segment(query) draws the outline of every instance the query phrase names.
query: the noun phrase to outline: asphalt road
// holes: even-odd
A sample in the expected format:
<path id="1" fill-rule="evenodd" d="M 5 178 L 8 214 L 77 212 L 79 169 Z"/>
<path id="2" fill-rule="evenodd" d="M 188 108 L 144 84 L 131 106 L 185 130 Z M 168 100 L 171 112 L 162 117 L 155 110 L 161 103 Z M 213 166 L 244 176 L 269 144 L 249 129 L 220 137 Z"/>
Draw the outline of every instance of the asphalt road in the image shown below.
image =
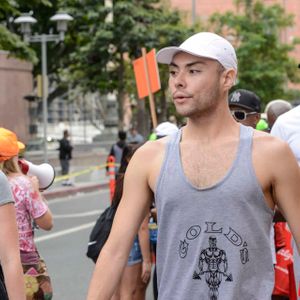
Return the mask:
<path id="1" fill-rule="evenodd" d="M 41 256 L 45 259 L 51 277 L 54 293 L 53 300 L 84 300 L 86 296 L 89 283 L 94 266 L 93 262 L 89 259 L 85 255 L 89 234 L 94 223 L 99 214 L 108 206 L 109 200 L 109 190 L 100 191 L 61 198 L 48 201 L 49 205 L 54 217 L 54 227 L 52 231 L 48 232 L 40 230 L 36 230 L 36 243 Z M 147 292 L 147 300 L 152 300 L 153 298 L 151 291 L 151 282 Z"/>

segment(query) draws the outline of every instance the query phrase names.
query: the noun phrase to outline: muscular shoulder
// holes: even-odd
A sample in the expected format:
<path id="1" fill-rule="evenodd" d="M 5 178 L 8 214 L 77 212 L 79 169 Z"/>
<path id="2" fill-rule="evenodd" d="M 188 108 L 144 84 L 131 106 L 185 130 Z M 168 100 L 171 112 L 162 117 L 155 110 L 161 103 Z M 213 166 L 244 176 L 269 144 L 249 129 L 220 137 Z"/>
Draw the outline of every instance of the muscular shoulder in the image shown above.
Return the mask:
<path id="1" fill-rule="evenodd" d="M 142 156 L 143 157 L 154 156 L 154 157 L 160 154 L 164 149 L 166 142 L 167 138 L 163 138 L 155 141 L 149 141 L 147 142 L 141 147 L 136 151 L 136 155 Z"/>
<path id="2" fill-rule="evenodd" d="M 283 169 L 287 163 L 295 163 L 296 161 L 294 156 L 288 144 L 284 141 L 267 133 L 259 131 L 254 131 L 253 142 L 253 151 L 254 163 L 257 162 L 267 168 L 280 168 L 280 165 Z"/>
<path id="3" fill-rule="evenodd" d="M 255 130 L 254 132 L 253 139 L 253 143 L 254 149 L 258 150 L 264 154 L 274 155 L 281 154 L 284 152 L 289 150 L 289 147 L 287 143 L 282 140 L 267 133 L 260 131 Z"/>
<path id="4" fill-rule="evenodd" d="M 138 174 L 138 176 L 144 176 L 151 188 L 154 186 L 157 175 L 158 176 L 163 159 L 167 142 L 169 138 L 167 137 L 154 141 L 148 141 L 141 147 L 136 151 L 129 164 L 127 171 L 127 173 L 131 173 L 133 177 Z"/>

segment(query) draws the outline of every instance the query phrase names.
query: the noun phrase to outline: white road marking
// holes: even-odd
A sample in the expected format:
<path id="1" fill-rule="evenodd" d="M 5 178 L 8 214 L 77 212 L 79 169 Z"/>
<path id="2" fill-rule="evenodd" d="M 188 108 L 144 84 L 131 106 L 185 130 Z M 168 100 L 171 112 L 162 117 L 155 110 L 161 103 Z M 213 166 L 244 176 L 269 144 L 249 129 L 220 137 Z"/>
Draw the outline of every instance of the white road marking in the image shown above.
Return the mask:
<path id="1" fill-rule="evenodd" d="M 53 218 L 56 219 L 69 218 L 84 217 L 96 215 L 100 215 L 99 214 L 104 211 L 102 210 L 95 210 L 91 211 L 79 213 L 65 214 L 57 214 L 53 215 Z"/>
<path id="2" fill-rule="evenodd" d="M 95 220 L 94 222 L 90 222 L 85 224 L 68 229 L 59 231 L 51 234 L 47 234 L 47 235 L 35 238 L 35 243 L 37 243 L 48 240 L 53 239 L 59 237 L 77 232 L 91 227 L 95 224 Z"/>
<path id="3" fill-rule="evenodd" d="M 53 200 L 51 200 L 47 201 L 48 205 L 49 206 L 60 203 L 67 202 L 71 201 L 75 199 L 82 198 L 88 199 L 89 197 L 86 195 L 91 194 L 92 197 L 95 194 L 109 194 L 109 190 L 107 189 L 105 190 L 101 190 L 96 192 L 84 193 L 80 194 L 72 195 L 65 197 Z"/>

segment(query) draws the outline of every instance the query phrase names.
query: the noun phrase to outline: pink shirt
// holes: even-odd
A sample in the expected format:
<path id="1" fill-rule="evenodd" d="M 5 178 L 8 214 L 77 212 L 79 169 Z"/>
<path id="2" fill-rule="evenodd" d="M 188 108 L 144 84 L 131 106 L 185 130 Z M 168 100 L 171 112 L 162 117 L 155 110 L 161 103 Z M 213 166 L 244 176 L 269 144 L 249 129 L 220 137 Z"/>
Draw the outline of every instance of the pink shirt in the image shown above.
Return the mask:
<path id="1" fill-rule="evenodd" d="M 29 178 L 23 175 L 18 175 L 20 176 L 9 177 L 9 181 L 14 198 L 15 202 L 17 225 L 18 223 L 19 238 L 19 242 L 20 250 L 28 252 L 36 251 L 36 247 L 34 241 L 33 225 L 32 224 L 33 220 L 45 214 L 48 209 L 47 204 L 43 200 L 43 198 L 39 192 L 35 191 L 31 182 Z"/>

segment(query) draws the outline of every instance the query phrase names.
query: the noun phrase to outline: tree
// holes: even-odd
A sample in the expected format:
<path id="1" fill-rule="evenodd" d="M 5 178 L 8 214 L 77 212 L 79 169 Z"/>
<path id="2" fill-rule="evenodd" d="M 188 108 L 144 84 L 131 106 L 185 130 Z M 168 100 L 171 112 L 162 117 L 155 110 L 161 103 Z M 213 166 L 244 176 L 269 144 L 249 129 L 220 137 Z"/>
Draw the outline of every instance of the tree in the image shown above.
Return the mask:
<path id="1" fill-rule="evenodd" d="M 73 86 L 80 85 L 86 91 L 100 91 L 101 93 L 116 92 L 119 105 L 119 118 L 122 124 L 123 114 L 123 104 L 125 93 L 135 91 L 135 84 L 133 84 L 133 72 L 125 70 L 133 69 L 128 67 L 132 60 L 141 56 L 141 48 L 144 47 L 148 50 L 155 48 L 159 48 L 169 44 L 177 45 L 181 42 L 184 36 L 188 35 L 188 28 L 181 23 L 179 13 L 174 11 L 170 12 L 160 5 L 158 0 L 129 0 L 125 1 L 117 0 L 113 1 L 113 8 L 105 7 L 103 1 L 91 0 L 80 1 L 78 0 L 63 0 L 62 3 L 74 17 L 74 21 L 71 25 L 70 34 L 70 40 L 75 40 L 78 46 L 75 52 L 70 55 L 70 63 L 68 73 L 68 80 L 71 81 Z M 113 13 L 113 22 L 104 22 L 109 13 Z"/>
<path id="2" fill-rule="evenodd" d="M 293 82 L 299 82 L 300 79 L 298 73 L 297 65 L 290 53 L 299 41 L 296 39 L 290 43 L 281 40 L 281 36 L 285 29 L 293 24 L 293 16 L 287 15 L 282 7 L 278 5 L 264 5 L 261 1 L 253 0 L 236 0 L 237 9 L 238 13 L 228 12 L 222 15 L 217 13 L 212 16 L 210 21 L 214 30 L 222 34 L 232 41 L 237 50 L 239 65 L 238 83 L 235 88 L 244 88 L 255 91 L 261 98 L 264 103 L 277 98 L 283 98 L 289 94 L 288 85 L 288 81 Z"/>
<path id="3" fill-rule="evenodd" d="M 22 59 L 30 61 L 34 64 L 33 72 L 34 76 L 41 73 L 41 45 L 38 43 L 25 43 L 19 31 L 19 24 L 14 24 L 13 20 L 24 12 L 31 12 L 38 22 L 32 26 L 33 32 L 46 33 L 53 31 L 55 24 L 49 21 L 50 17 L 54 15 L 59 9 L 58 0 L 14 0 L 16 1 L 2 0 L 0 6 L 0 49 L 3 50 L 9 51 L 9 55 Z M 51 86 L 48 100 L 49 104 L 57 96 L 66 93 L 67 89 L 67 84 L 61 80 L 58 70 L 63 67 L 63 60 L 71 50 L 77 46 L 74 44 L 72 49 L 66 49 L 63 43 L 47 43 L 47 50 L 48 74 Z"/>
<path id="4" fill-rule="evenodd" d="M 37 63 L 37 58 L 36 53 L 32 50 L 30 46 L 23 41 L 21 36 L 16 33 L 16 27 L 13 23 L 14 18 L 19 15 L 23 12 L 21 8 L 25 5 L 29 7 L 37 5 L 37 4 L 45 6 L 51 6 L 51 3 L 47 0 L 37 1 L 39 0 L 15 0 L 17 1 L 2 0 L 0 6 L 0 49 L 3 50 L 8 51 L 10 55 L 21 59 L 28 60 L 34 63 Z"/>

